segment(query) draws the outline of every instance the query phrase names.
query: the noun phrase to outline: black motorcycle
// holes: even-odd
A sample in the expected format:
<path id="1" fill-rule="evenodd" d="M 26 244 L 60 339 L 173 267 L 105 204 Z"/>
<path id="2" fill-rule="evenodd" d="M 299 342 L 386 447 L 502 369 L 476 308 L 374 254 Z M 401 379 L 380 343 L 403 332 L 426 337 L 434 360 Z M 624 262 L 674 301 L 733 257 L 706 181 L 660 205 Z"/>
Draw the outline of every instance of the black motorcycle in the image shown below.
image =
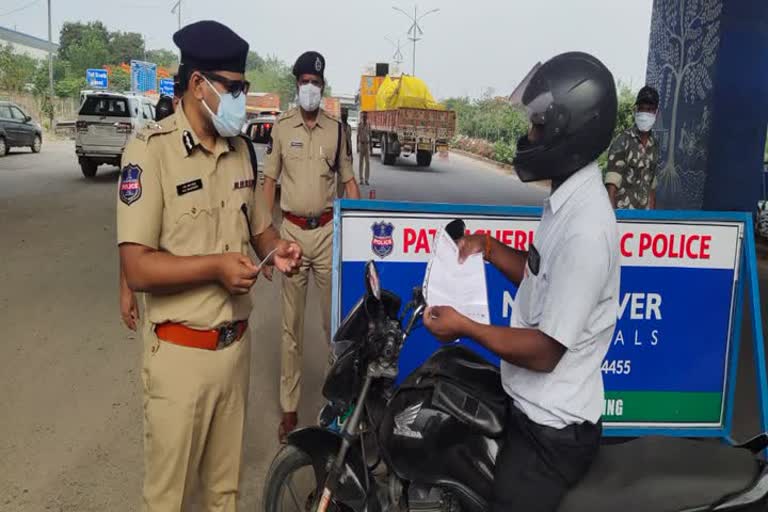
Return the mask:
<path id="1" fill-rule="evenodd" d="M 367 291 L 344 320 L 333 341 L 341 349 L 325 381 L 323 392 L 335 414 L 344 417 L 343 428 L 311 427 L 293 432 L 271 465 L 265 485 L 263 503 L 265 512 L 346 510 L 358 512 L 401 511 L 428 512 L 486 511 L 492 487 L 495 458 L 503 438 L 507 399 L 502 388 L 499 369 L 461 345 L 448 345 L 438 350 L 395 389 L 399 355 L 404 342 L 426 309 L 421 292 L 418 288 L 400 316 L 401 298 L 380 288 L 379 277 L 373 262 L 367 263 L 365 275 Z M 758 454 L 768 446 L 768 436 L 764 433 L 740 446 L 729 446 L 717 442 L 657 436 L 626 440 L 606 440 L 588 474 L 566 497 L 559 510 L 565 512 L 768 511 L 768 467 Z M 297 492 L 295 482 L 301 470 L 307 473 L 307 488 Z"/>

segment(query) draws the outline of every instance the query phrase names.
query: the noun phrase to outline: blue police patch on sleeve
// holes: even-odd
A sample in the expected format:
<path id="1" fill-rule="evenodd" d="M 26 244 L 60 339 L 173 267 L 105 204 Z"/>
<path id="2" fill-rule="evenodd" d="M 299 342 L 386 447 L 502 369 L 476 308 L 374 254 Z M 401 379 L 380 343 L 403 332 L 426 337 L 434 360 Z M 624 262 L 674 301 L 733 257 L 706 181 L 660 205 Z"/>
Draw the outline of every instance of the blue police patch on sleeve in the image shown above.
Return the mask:
<path id="1" fill-rule="evenodd" d="M 122 202 L 129 206 L 139 200 L 142 194 L 141 174 L 143 170 L 137 165 L 129 164 L 122 169 L 119 187 L 119 197 Z"/>
<path id="2" fill-rule="evenodd" d="M 266 151 L 264 152 L 268 155 L 272 153 L 273 144 L 273 140 L 271 136 L 270 136 L 269 140 L 266 146 Z"/>

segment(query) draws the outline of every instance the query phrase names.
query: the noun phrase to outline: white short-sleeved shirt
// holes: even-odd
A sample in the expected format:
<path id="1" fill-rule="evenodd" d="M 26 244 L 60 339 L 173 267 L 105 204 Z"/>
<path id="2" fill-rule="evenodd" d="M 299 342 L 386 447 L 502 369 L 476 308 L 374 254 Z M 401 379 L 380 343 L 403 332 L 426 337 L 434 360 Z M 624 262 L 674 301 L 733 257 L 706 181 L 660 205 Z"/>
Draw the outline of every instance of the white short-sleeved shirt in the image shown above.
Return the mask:
<path id="1" fill-rule="evenodd" d="M 567 349 L 555 369 L 550 373 L 535 372 L 502 361 L 501 370 L 503 386 L 518 408 L 536 423 L 557 428 L 586 421 L 596 423 L 601 416 L 604 397 L 601 364 L 609 347 L 617 320 L 620 273 L 620 258 L 617 222 L 597 164 L 592 163 L 569 177 L 545 202 L 541 221 L 536 233 L 523 278 L 514 303 L 511 327 L 536 328 L 561 343 Z M 536 263 L 536 251 L 538 255 L 538 270 Z"/>

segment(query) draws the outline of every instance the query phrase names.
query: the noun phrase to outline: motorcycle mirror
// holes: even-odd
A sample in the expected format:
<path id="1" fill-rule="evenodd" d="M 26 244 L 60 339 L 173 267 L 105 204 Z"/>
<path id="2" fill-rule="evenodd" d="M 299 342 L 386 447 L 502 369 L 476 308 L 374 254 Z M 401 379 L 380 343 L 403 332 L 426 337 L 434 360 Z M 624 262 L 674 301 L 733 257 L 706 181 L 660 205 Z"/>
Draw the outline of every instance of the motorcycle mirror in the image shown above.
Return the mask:
<path id="1" fill-rule="evenodd" d="M 368 261 L 366 265 L 365 274 L 366 272 L 366 287 L 369 295 L 371 295 L 377 299 L 377 300 L 381 300 L 381 296 L 380 279 L 374 263 L 373 261 Z"/>
<path id="2" fill-rule="evenodd" d="M 455 219 L 448 224 L 445 228 L 446 233 L 456 242 L 465 235 L 466 227 L 465 222 L 461 219 Z"/>

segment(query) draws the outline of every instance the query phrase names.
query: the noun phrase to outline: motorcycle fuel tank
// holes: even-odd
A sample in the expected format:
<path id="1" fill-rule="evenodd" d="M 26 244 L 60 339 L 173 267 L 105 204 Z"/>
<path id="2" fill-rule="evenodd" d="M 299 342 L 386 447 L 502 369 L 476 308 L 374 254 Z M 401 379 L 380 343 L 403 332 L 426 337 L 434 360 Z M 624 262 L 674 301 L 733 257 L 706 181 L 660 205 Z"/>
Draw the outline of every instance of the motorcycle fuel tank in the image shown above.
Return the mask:
<path id="1" fill-rule="evenodd" d="M 466 349 L 452 347 L 439 350 L 404 382 L 386 407 L 379 433 L 388 464 L 399 477 L 410 482 L 439 485 L 454 490 L 458 498 L 473 508 L 488 499 L 492 489 L 494 462 L 498 451 L 498 440 L 503 432 L 506 407 L 506 398 L 501 386 L 497 370 Z"/>

